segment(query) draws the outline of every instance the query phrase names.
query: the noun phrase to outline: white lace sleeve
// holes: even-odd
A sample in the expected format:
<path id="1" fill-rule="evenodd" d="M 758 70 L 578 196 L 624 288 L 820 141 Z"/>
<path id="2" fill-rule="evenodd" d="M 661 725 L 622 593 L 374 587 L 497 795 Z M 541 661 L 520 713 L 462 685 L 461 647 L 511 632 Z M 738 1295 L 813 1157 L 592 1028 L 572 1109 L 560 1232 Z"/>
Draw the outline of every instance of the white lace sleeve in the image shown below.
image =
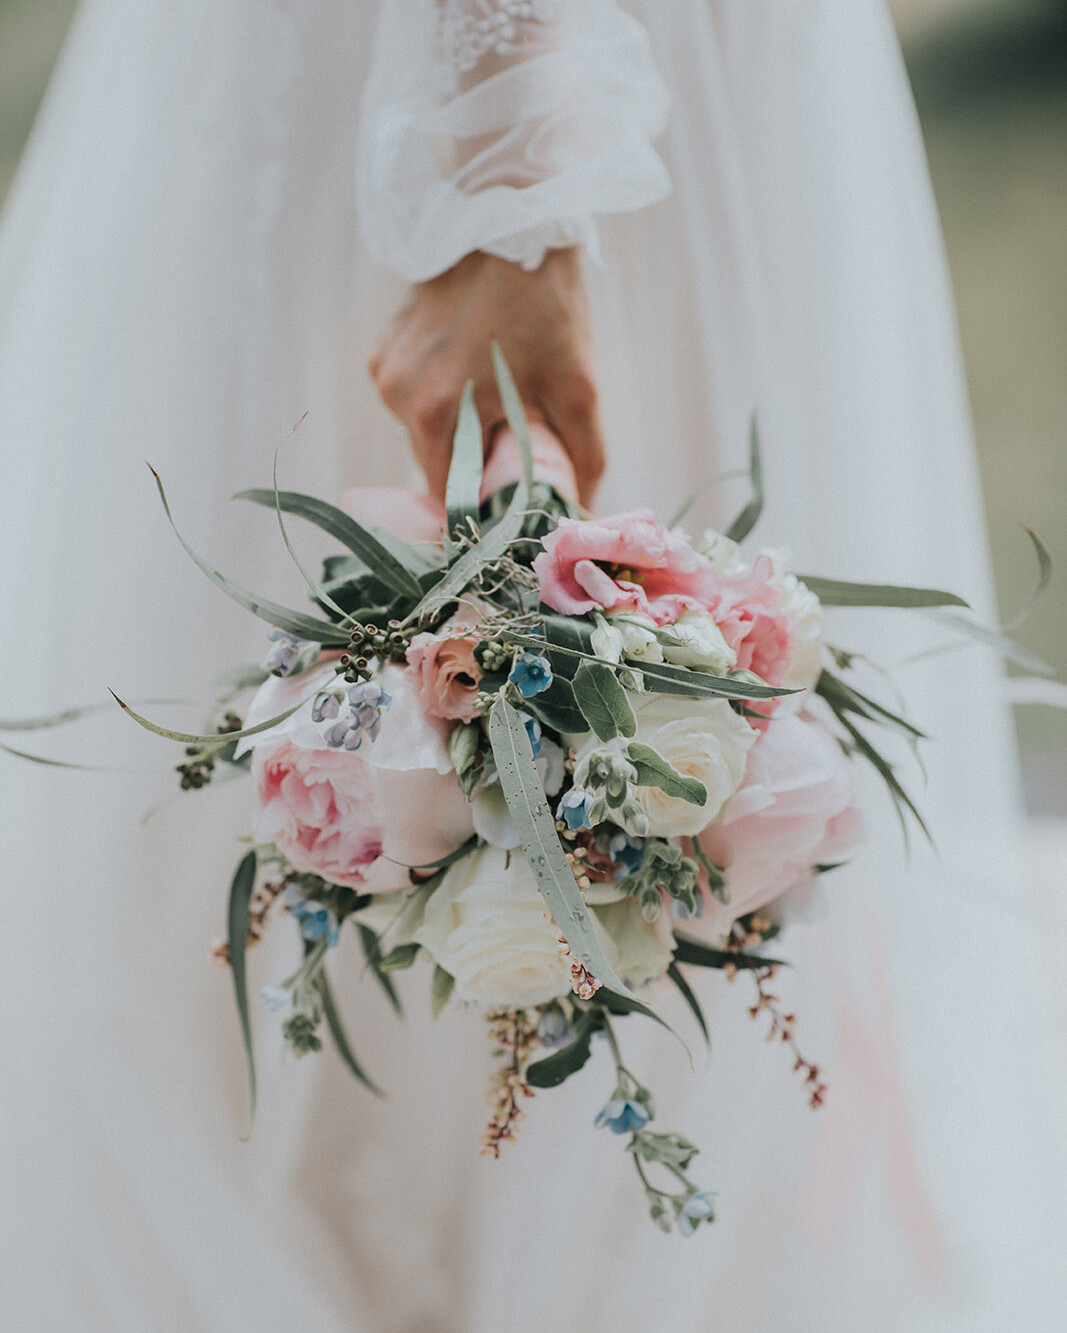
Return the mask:
<path id="1" fill-rule="evenodd" d="M 411 281 L 427 280 L 477 249 L 537 268 L 547 249 L 580 244 L 596 255 L 595 214 L 637 209 L 670 193 L 670 180 L 651 142 L 666 120 L 669 98 L 656 70 L 645 29 L 612 0 L 383 0 L 371 75 L 365 92 L 358 167 L 360 208 L 365 241 L 376 256 Z"/>

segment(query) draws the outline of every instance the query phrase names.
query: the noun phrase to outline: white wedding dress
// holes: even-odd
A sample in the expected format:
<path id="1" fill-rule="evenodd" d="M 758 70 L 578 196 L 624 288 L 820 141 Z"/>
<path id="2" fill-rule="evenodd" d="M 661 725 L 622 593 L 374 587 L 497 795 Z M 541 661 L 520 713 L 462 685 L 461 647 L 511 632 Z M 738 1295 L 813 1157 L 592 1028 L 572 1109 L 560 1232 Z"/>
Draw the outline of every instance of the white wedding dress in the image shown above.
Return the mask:
<path id="1" fill-rule="evenodd" d="M 980 508 L 946 272 L 917 126 L 890 22 L 879 0 L 631 0 L 624 13 L 606 0 L 472 0 L 448 4 L 442 49 L 431 2 L 84 0 L 17 181 L 0 238 L 0 618 L 6 716 L 106 698 L 206 697 L 218 669 L 262 654 L 262 629 L 203 581 L 167 530 L 144 459 L 164 475 L 179 523 L 220 568 L 266 592 L 300 593 L 271 516 L 227 501 L 237 488 L 269 482 L 273 447 L 305 409 L 309 417 L 281 457 L 284 482 L 322 494 L 411 477 L 405 450 L 362 368 L 403 286 L 479 246 L 533 264 L 546 245 L 581 242 L 601 256 L 591 270 L 611 467 L 602 505 L 650 503 L 665 516 L 697 485 L 744 465 L 749 418 L 758 409 L 766 461 L 765 542 L 792 545 L 799 569 L 831 576 L 946 585 L 991 615 Z M 902 666 L 895 678 L 932 736 L 923 804 L 941 849 L 905 857 L 885 796 L 872 787 L 867 849 L 825 884 L 829 911 L 791 926 L 781 990 L 831 1085 L 827 1107 L 813 1115 L 784 1050 L 762 1044 L 743 982 L 697 976 L 714 1031 L 710 1061 L 694 1039 L 694 1064 L 652 1024 L 621 1025 L 629 1062 L 656 1090 L 659 1119 L 703 1144 L 697 1175 L 718 1194 L 719 1221 L 687 1242 L 655 1232 L 620 1143 L 590 1123 L 613 1083 L 604 1051 L 566 1087 L 533 1100 L 520 1142 L 497 1163 L 478 1156 L 489 1051 L 478 1015 L 455 1007 L 431 1025 L 424 978 L 401 977 L 408 1013 L 399 1028 L 347 940 L 334 967 L 356 1049 L 389 1100 L 369 1097 L 330 1054 L 293 1063 L 259 1005 L 260 1108 L 248 1143 L 243 1063 L 228 976 L 208 963 L 251 804 L 244 783 L 154 804 L 174 792 L 173 753 L 114 713 L 63 733 L 0 736 L 15 745 L 138 771 L 90 775 L 0 759 L 4 900 L 0 1043 L 0 1328 L 17 1333 L 459 1333 L 640 1330 L 753 1333 L 1052 1333 L 1067 1309 L 1063 1050 L 1045 977 L 1062 950 L 1030 898 L 1018 849 L 1012 747 L 994 663 L 971 649 Z M 831 619 L 831 637 L 892 665 L 944 637 L 906 614 L 860 612 Z M 273 979 L 299 947 L 284 921 L 252 959 L 254 987 Z M 691 522 L 728 519 L 746 495 L 740 478 L 707 492 Z"/>

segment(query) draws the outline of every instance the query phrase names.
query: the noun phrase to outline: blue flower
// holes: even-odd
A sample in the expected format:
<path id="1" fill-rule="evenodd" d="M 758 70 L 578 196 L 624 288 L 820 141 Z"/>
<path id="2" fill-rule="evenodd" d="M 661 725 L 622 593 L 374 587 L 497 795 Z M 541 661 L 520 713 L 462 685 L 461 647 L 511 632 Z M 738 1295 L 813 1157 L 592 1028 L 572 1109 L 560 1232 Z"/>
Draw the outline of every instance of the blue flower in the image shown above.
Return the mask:
<path id="1" fill-rule="evenodd" d="M 317 650 L 317 646 L 276 627 L 272 627 L 266 636 L 272 645 L 264 660 L 263 666 L 274 675 L 280 677 L 287 677 L 295 672 L 308 655 L 308 650 L 313 649 Z"/>
<path id="2" fill-rule="evenodd" d="M 629 1098 L 614 1098 L 607 1103 L 598 1114 L 594 1123 L 597 1128 L 610 1128 L 613 1133 L 622 1135 L 645 1127 L 650 1119 L 648 1110 L 641 1103 Z"/>
<path id="3" fill-rule="evenodd" d="M 524 715 L 524 722 L 531 745 L 533 755 L 535 758 L 540 754 L 542 746 L 541 737 L 541 727 L 539 722 L 533 717 L 528 715 Z"/>
<path id="4" fill-rule="evenodd" d="M 678 1228 L 683 1237 L 691 1237 L 701 1221 L 713 1219 L 714 1215 L 713 1196 L 708 1192 L 693 1194 L 683 1206 L 678 1217 Z"/>
<path id="5" fill-rule="evenodd" d="M 572 788 L 561 797 L 555 816 L 566 823 L 568 829 L 573 832 L 591 827 L 590 814 L 592 795 L 578 788 Z"/>
<path id="6" fill-rule="evenodd" d="M 340 710 L 340 700 L 334 692 L 321 692 L 315 696 L 312 706 L 312 721 L 318 723 L 337 718 Z"/>
<path id="7" fill-rule="evenodd" d="M 695 905 L 692 911 L 683 903 L 676 899 L 672 899 L 670 905 L 670 912 L 673 917 L 680 920 L 699 919 L 704 915 L 704 904 L 702 894 L 698 892 L 695 897 Z"/>
<path id="8" fill-rule="evenodd" d="M 332 693 L 319 694 L 313 702 L 312 717 L 317 722 L 338 718 L 323 734 L 328 747 L 352 751 L 359 750 L 365 738 L 375 742 L 379 734 L 382 716 L 392 703 L 392 697 L 383 690 L 379 682 L 371 681 L 354 685 L 347 693 L 348 711 L 341 716 L 339 702 Z"/>
<path id="9" fill-rule="evenodd" d="M 509 682 L 515 684 L 523 698 L 530 698 L 549 688 L 552 682 L 553 674 L 547 657 L 526 652 L 518 654 L 508 678 Z"/>
<path id="10" fill-rule="evenodd" d="M 538 1026 L 537 1034 L 542 1046 L 548 1049 L 558 1048 L 566 1044 L 571 1040 L 572 1032 L 571 1026 L 564 1014 L 558 1009 L 550 1009 L 543 1014 Z"/>
<path id="11" fill-rule="evenodd" d="M 616 876 L 616 880 L 628 875 L 636 874 L 644 864 L 646 852 L 644 839 L 633 837 L 621 830 L 610 838 L 608 845 L 608 852 L 612 859 L 619 867 Z"/>
<path id="12" fill-rule="evenodd" d="M 291 997 L 287 989 L 283 986 L 274 984 L 262 987 L 257 996 L 270 1010 L 278 1012 L 289 1007 L 291 1003 Z"/>
<path id="13" fill-rule="evenodd" d="M 292 885 L 283 893 L 282 901 L 300 925 L 301 933 L 304 939 L 310 942 L 316 941 L 326 935 L 329 947 L 335 947 L 339 941 L 339 925 L 333 912 L 323 904 L 305 899 L 297 886 Z"/>

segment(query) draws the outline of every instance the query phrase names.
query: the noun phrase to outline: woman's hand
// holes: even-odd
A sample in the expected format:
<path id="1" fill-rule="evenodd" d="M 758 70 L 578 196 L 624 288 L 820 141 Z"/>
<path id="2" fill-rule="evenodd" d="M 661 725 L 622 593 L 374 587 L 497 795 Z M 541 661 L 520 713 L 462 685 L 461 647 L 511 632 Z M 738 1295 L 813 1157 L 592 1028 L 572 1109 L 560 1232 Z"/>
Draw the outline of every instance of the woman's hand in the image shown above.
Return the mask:
<path id="1" fill-rule="evenodd" d="M 532 272 L 493 256 L 476 252 L 433 280 L 415 286 L 368 366 L 384 402 L 407 428 L 417 460 L 426 474 L 431 493 L 443 500 L 460 395 L 467 380 L 473 380 L 475 401 L 483 427 L 486 452 L 504 418 L 491 365 L 490 344 L 495 339 L 501 344 L 530 419 L 544 421 L 558 436 L 573 461 L 582 503 L 589 504 L 604 468 L 604 447 L 598 415 L 591 324 L 578 250 L 549 250 L 540 268 Z"/>

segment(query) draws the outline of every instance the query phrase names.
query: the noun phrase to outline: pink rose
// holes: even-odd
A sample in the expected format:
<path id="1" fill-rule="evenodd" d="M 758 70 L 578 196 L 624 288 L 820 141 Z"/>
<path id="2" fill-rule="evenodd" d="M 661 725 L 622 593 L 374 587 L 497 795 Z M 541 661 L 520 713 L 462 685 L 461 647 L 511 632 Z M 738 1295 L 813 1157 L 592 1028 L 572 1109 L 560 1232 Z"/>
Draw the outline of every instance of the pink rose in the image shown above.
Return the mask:
<path id="1" fill-rule="evenodd" d="M 684 931 L 715 941 L 725 935 L 736 918 L 756 910 L 790 890 L 811 881 L 816 865 L 835 863 L 856 847 L 861 833 L 860 818 L 853 805 L 854 791 L 851 767 L 831 732 L 807 714 L 796 718 L 780 716 L 768 724 L 749 753 L 744 781 L 720 820 L 700 835 L 701 846 L 714 863 L 724 866 L 732 900 L 725 906 L 704 890 L 704 915 L 685 923 Z"/>
<path id="2" fill-rule="evenodd" d="M 275 843 L 296 869 L 321 875 L 329 881 L 379 894 L 410 888 L 408 867 L 430 864 L 458 848 L 474 832 L 471 811 L 460 790 L 447 750 L 448 724 L 424 714 L 408 670 L 391 665 L 383 670 L 380 681 L 393 702 L 382 716 L 379 735 L 354 752 L 328 748 L 311 712 L 313 697 L 336 679 L 333 666 L 327 665 L 288 679 L 269 678 L 260 688 L 247 713 L 247 725 L 252 726 L 299 704 L 296 712 L 276 726 L 242 744 L 252 749 L 260 806 L 256 822 L 257 837 Z"/>
<path id="3" fill-rule="evenodd" d="M 468 628 L 472 622 L 470 617 L 456 617 L 439 633 L 421 633 L 413 638 L 407 651 L 408 673 L 415 681 L 419 701 L 424 711 L 434 717 L 449 720 L 471 721 L 479 715 L 476 707 L 478 684 L 483 674 L 474 656 L 476 637 L 451 637 L 448 629 Z"/>
<path id="4" fill-rule="evenodd" d="M 368 768 L 358 757 L 342 751 L 306 749 L 284 740 L 274 745 L 254 749 L 252 769 L 257 785 L 260 808 L 256 823 L 256 836 L 262 841 L 273 842 L 297 871 L 315 873 L 330 882 L 356 889 L 364 886 L 364 870 L 381 854 L 383 832 Z"/>
<path id="5" fill-rule="evenodd" d="M 704 607 L 715 594 L 719 576 L 709 561 L 695 552 L 681 532 L 667 530 L 648 509 L 636 509 L 610 518 L 590 520 L 561 519 L 556 529 L 543 539 L 544 550 L 534 560 L 542 601 L 564 615 L 582 615 L 592 610 L 632 610 L 651 618 L 658 626 L 674 621 L 686 608 Z"/>

